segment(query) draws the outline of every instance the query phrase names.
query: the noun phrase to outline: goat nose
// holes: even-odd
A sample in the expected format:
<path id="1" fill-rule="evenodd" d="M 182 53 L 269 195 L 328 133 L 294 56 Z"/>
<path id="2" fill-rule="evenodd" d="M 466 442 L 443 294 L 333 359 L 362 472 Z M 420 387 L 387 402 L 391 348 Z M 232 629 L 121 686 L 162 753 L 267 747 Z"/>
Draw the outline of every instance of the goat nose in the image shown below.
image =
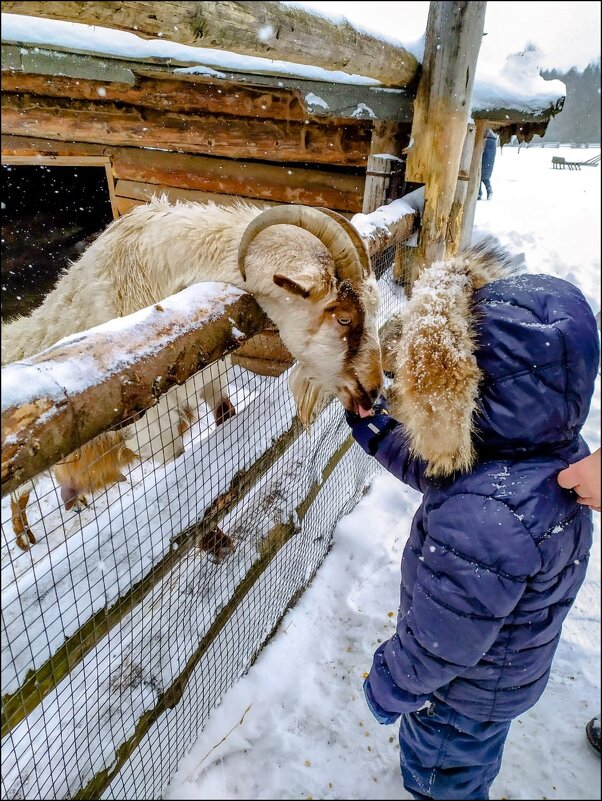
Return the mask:
<path id="1" fill-rule="evenodd" d="M 378 398 L 380 393 L 379 389 L 374 388 L 369 391 L 369 396 L 372 402 L 374 403 L 377 399 Z"/>

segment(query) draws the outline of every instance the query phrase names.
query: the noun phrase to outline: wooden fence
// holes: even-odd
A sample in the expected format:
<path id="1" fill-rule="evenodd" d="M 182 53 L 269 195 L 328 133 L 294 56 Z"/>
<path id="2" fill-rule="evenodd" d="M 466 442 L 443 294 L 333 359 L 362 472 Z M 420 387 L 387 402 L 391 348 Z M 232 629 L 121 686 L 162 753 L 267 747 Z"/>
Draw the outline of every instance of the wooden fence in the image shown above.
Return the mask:
<path id="1" fill-rule="evenodd" d="M 112 486 L 78 517 L 61 511 L 53 481 L 42 472 L 96 434 L 139 417 L 176 383 L 204 380 L 202 370 L 221 368 L 223 358 L 266 327 L 266 317 L 251 297 L 227 285 L 189 287 L 184 303 L 180 295 L 120 321 L 118 332 L 110 324 L 88 331 L 29 360 L 3 368 L 2 455 L 3 496 L 37 475 L 29 522 L 33 531 L 46 533 L 27 553 L 15 548 L 7 496 L 2 504 L 2 781 L 4 798 L 159 798 L 181 758 L 226 690 L 243 674 L 288 607 L 303 590 L 325 556 L 336 521 L 354 506 L 375 463 L 353 446 L 339 403 L 327 403 L 309 432 L 297 420 L 284 375 L 259 378 L 237 367 L 228 368 L 228 379 L 236 397 L 237 415 L 217 429 L 204 417 L 192 428 L 184 455 L 168 465 L 142 464 L 133 467 L 127 484 Z M 392 269 L 417 221 L 410 213 L 393 226 L 379 228 L 368 244 L 383 296 L 382 323 L 405 301 L 406 289 L 392 279 Z M 83 359 L 86 364 L 85 380 L 63 368 Z M 62 365 L 60 390 L 54 379 Z"/>

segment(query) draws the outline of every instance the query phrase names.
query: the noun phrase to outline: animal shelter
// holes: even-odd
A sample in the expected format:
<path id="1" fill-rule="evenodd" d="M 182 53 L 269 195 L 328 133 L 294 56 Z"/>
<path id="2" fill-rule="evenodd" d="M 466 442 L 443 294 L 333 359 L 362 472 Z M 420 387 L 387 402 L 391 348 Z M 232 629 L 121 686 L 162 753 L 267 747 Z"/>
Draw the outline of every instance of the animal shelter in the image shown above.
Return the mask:
<path id="1" fill-rule="evenodd" d="M 15 357 L 2 362 L 2 794 L 4 798 L 159 798 L 182 758 L 227 690 L 242 676 L 322 564 L 338 520 L 355 506 L 375 466 L 352 442 L 339 400 L 294 382 L 309 355 L 292 334 L 296 306 L 267 312 L 248 291 L 213 277 L 177 289 L 127 312 L 49 340 L 36 331 L 41 346 Z M 485 3 L 432 3 L 422 65 L 408 50 L 278 3 L 83 3 L 5 2 L 2 12 L 30 20 L 29 30 L 2 24 L 2 161 L 9 213 L 4 216 L 3 321 L 38 308 L 63 271 L 82 267 L 110 221 L 142 220 L 148 204 L 162 215 L 167 201 L 213 202 L 234 220 L 241 201 L 261 207 L 261 219 L 283 223 L 311 218 L 346 246 L 335 276 L 360 295 L 375 278 L 381 302 L 365 319 L 378 332 L 404 306 L 422 264 L 456 251 L 470 241 L 485 126 L 492 126 L 504 143 L 515 135 L 527 142 L 562 108 L 563 98 L 470 106 Z M 139 43 L 107 46 L 116 31 L 182 47 L 166 55 L 150 54 Z M 41 18 L 86 25 L 76 44 L 59 29 L 36 27 Z M 239 254 L 258 254 L 259 234 L 246 219 Z M 73 474 L 86 469 L 103 475 L 92 487 L 74 486 Z M 59 322 L 69 314 L 69 299 L 62 296 Z M 434 135 L 442 120 L 446 119 L 446 141 Z M 90 305 L 104 289 L 89 285 Z M 202 59 L 190 60 L 192 47 L 203 48 Z"/>

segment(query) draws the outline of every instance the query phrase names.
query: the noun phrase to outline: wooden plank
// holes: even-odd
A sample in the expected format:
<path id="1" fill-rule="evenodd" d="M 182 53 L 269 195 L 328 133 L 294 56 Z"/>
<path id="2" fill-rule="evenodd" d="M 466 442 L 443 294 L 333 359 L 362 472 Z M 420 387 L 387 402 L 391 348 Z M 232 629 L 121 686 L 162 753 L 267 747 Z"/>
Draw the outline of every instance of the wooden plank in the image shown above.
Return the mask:
<path id="1" fill-rule="evenodd" d="M 366 173 L 366 181 L 363 200 L 362 213 L 367 214 L 375 210 L 379 207 L 385 205 L 387 198 L 387 191 L 389 187 L 392 174 L 397 164 L 402 164 L 399 158 L 387 155 L 370 155 L 368 159 L 368 165 Z"/>
<path id="2" fill-rule="evenodd" d="M 451 256 L 455 255 L 460 248 L 461 236 L 461 227 L 469 185 L 470 171 L 475 141 L 476 124 L 472 121 L 468 124 L 460 160 L 460 164 L 454 199 L 450 211 L 448 222 L 446 238 L 446 252 Z"/>
<path id="3" fill-rule="evenodd" d="M 412 130 L 412 145 L 408 150 L 406 169 L 406 181 L 425 184 L 425 201 L 418 252 L 419 264 L 428 264 L 445 258 L 447 227 L 456 187 L 462 150 L 472 101 L 472 92 L 477 60 L 483 32 L 486 3 L 481 0 L 438 0 L 430 3 L 422 73 L 415 102 L 415 113 Z"/>
<path id="4" fill-rule="evenodd" d="M 197 113 L 224 114 L 261 119 L 271 119 L 304 121 L 312 116 L 301 101 L 298 93 L 290 90 L 268 87 L 254 87 L 231 81 L 210 79 L 196 80 L 177 79 L 165 77 L 150 77 L 137 74 L 135 85 L 105 80 L 89 80 L 58 75 L 36 75 L 13 71 L 2 71 L 2 92 L 100 102 L 116 102 L 147 108 L 167 110 L 174 113 L 192 112 Z"/>
<path id="5" fill-rule="evenodd" d="M 144 326 L 133 322 L 125 337 L 125 327 L 130 317 L 139 318 L 139 312 L 122 319 L 124 330 L 117 335 L 120 340 L 127 339 L 129 359 L 124 361 L 122 352 L 115 355 L 115 332 L 83 332 L 64 345 L 58 344 L 25 361 L 2 367 L 2 381 L 15 388 L 18 384 L 39 386 L 39 393 L 29 394 L 21 405 L 15 403 L 2 411 L 1 460 L 2 497 L 104 431 L 126 422 L 155 403 L 158 395 L 167 392 L 170 387 L 182 383 L 201 369 L 236 348 L 241 342 L 232 334 L 233 324 L 248 338 L 270 326 L 269 320 L 250 294 L 243 293 L 225 304 L 225 312 L 217 318 L 207 320 L 207 303 L 201 299 L 195 310 L 190 302 L 185 311 L 166 310 L 159 303 L 148 309 L 148 323 Z M 45 372 L 51 373 L 53 364 L 61 364 L 72 358 L 88 360 L 98 378 L 85 388 L 62 381 L 62 396 L 58 400 L 39 379 L 41 362 Z M 148 338 L 168 342 L 168 346 L 148 354 Z M 183 331 L 175 337 L 174 331 Z"/>
<path id="6" fill-rule="evenodd" d="M 205 192 L 164 185 L 125 180 L 118 180 L 115 187 L 116 195 L 125 201 L 131 199 L 141 203 L 148 202 L 153 195 L 165 194 L 170 201 L 174 202 L 178 200 L 203 203 L 211 201 L 224 206 L 231 205 L 241 201 L 247 201 L 250 199 L 239 196 Z M 273 202 L 261 201 L 261 207 L 279 205 Z"/>
<path id="7" fill-rule="evenodd" d="M 117 212 L 117 216 L 122 216 L 127 213 L 133 208 L 138 205 L 142 205 L 145 201 L 141 200 L 137 200 L 117 195 L 115 201 Z"/>
<path id="8" fill-rule="evenodd" d="M 467 191 L 461 223 L 460 242 L 460 249 L 468 248 L 472 239 L 472 232 L 476 207 L 478 192 L 480 185 L 482 156 L 484 148 L 484 136 L 485 128 L 489 125 L 488 120 L 476 120 L 475 131 L 475 140 L 472 154 Z"/>
<path id="9" fill-rule="evenodd" d="M 179 114 L 130 106 L 123 108 L 113 103 L 70 102 L 61 98 L 47 98 L 2 94 L 2 120 L 4 133 L 22 136 L 34 136 L 64 141 L 76 141 L 121 146 L 130 146 L 244 159 L 248 158 L 278 162 L 313 162 L 343 166 L 362 166 L 366 165 L 370 142 L 370 127 L 368 123 L 339 125 L 328 123 L 267 120 L 210 115 Z"/>
<path id="10" fill-rule="evenodd" d="M 2 134 L 2 153 L 8 156 L 23 155 L 63 156 L 104 154 L 111 158 L 114 176 L 119 179 L 229 195 L 235 195 L 253 199 L 321 206 L 345 212 L 357 213 L 362 210 L 364 176 L 295 166 L 239 161 L 160 151 L 150 151 L 139 148 L 122 148 L 90 143 L 60 141 Z"/>
<path id="11" fill-rule="evenodd" d="M 234 2 L 147 2 L 143 0 L 132 2 L 42 2 L 27 0 L 27 2 L 2 2 L 2 12 L 50 18 L 120 29 L 148 38 L 160 38 L 192 46 L 229 50 L 237 53 L 310 65 L 372 77 L 387 86 L 408 86 L 415 81 L 419 66 L 415 57 L 401 46 L 392 45 L 375 36 L 360 32 L 347 23 L 337 24 L 301 9 L 290 8 L 280 3 Z"/>
<path id="12" fill-rule="evenodd" d="M 90 166 L 105 167 L 110 161 L 109 157 L 99 156 L 56 156 L 28 155 L 6 155 L 2 152 L 1 161 L 1 165 L 22 166 L 60 166 L 79 167 Z"/>
<path id="13" fill-rule="evenodd" d="M 385 249 L 390 246 L 408 239 L 413 234 L 417 227 L 419 215 L 415 212 L 404 216 L 394 222 L 385 224 L 380 223 L 377 229 L 371 233 L 370 237 L 364 238 L 371 258 L 375 257 Z"/>
<path id="14" fill-rule="evenodd" d="M 356 121 L 362 109 L 376 124 L 380 121 L 412 122 L 413 89 L 389 89 L 380 85 L 370 86 L 354 83 L 332 83 L 289 75 L 274 74 L 270 74 L 269 66 L 262 72 L 247 73 L 221 69 L 222 78 L 196 73 L 174 72 L 174 59 L 160 61 L 156 59 L 138 60 L 126 56 L 116 57 L 105 54 L 82 53 L 55 45 L 43 47 L 3 42 L 1 47 L 2 88 L 5 92 L 6 76 L 14 76 L 12 87 L 18 86 L 23 76 L 49 76 L 60 81 L 58 92 L 62 91 L 63 79 L 87 82 L 99 82 L 103 88 L 112 83 L 121 84 L 124 88 L 135 87 L 141 79 L 175 81 L 181 88 L 185 85 L 199 86 L 203 97 L 199 102 L 208 104 L 208 110 L 229 112 L 230 104 L 237 105 L 236 88 L 252 90 L 247 102 L 240 102 L 241 117 L 246 115 L 245 109 L 255 108 L 259 116 L 282 118 L 286 105 L 290 106 L 292 118 L 297 114 L 297 101 L 305 111 L 305 118 L 312 117 Z M 211 108 L 212 100 L 204 86 L 216 87 L 217 95 L 222 87 L 224 95 L 223 104 L 216 109 Z M 145 89 L 151 93 L 150 105 L 161 102 L 160 84 L 157 84 L 158 96 L 152 99 L 152 86 Z M 264 96 L 271 98 L 270 107 L 264 108 Z M 190 62 L 180 62 L 187 66 L 195 66 Z M 181 102 L 186 103 L 185 97 L 180 96 Z"/>

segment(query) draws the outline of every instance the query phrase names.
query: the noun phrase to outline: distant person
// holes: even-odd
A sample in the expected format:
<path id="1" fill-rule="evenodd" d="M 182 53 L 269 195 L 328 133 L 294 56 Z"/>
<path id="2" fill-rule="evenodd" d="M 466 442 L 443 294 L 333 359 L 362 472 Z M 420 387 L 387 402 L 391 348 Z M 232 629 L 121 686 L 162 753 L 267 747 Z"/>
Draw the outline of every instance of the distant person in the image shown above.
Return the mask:
<path id="1" fill-rule="evenodd" d="M 512 721 L 536 703 L 546 687 L 565 618 L 584 579 L 593 535 L 592 511 L 555 480 L 560 471 L 590 453 L 580 431 L 588 416 L 598 368 L 599 346 L 594 315 L 581 291 L 565 280 L 547 275 L 515 275 L 489 270 L 507 264 L 498 253 L 482 249 L 423 270 L 404 312 L 390 400 L 398 419 L 389 415 L 383 399 L 371 410 L 347 410 L 346 417 L 356 441 L 389 472 L 424 495 L 414 517 L 402 557 L 400 603 L 395 634 L 376 649 L 364 690 L 369 709 L 379 722 L 387 725 L 399 719 L 400 765 L 405 789 L 416 799 L 489 799 L 489 788 L 501 767 L 503 750 Z"/>
<path id="2" fill-rule="evenodd" d="M 479 185 L 479 190 L 478 199 L 482 198 L 482 184 L 484 184 L 488 200 L 492 198 L 492 194 L 491 177 L 495 161 L 498 137 L 491 128 L 486 128 L 485 133 L 485 141 L 482 158 L 481 175 L 481 181 Z"/>

